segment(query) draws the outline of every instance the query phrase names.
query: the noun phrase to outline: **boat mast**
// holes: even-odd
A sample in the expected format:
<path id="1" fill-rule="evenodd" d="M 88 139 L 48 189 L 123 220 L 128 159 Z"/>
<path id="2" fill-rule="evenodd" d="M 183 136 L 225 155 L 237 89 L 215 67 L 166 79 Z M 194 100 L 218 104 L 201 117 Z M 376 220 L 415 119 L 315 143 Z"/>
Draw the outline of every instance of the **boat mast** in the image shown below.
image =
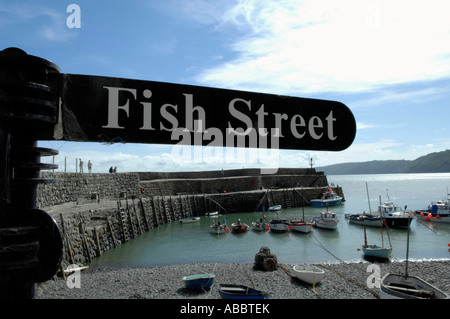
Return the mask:
<path id="1" fill-rule="evenodd" d="M 408 266 L 409 250 L 409 241 L 410 227 L 408 227 L 407 236 L 407 249 L 406 254 L 405 271 L 405 278 L 409 277 L 408 276 Z M 409 225 L 409 221 L 410 217 L 408 214 L 408 223 Z"/>
<path id="2" fill-rule="evenodd" d="M 382 247 L 384 247 L 383 229 L 383 221 L 382 214 L 380 214 L 380 217 L 381 231 Z M 379 196 L 379 202 L 381 208 L 381 196 Z"/>

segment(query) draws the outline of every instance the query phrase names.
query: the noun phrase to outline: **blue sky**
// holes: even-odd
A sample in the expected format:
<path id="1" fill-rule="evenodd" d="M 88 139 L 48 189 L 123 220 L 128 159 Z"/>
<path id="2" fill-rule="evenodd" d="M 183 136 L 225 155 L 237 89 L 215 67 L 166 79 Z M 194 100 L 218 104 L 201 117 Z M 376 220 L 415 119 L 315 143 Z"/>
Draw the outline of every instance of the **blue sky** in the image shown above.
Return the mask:
<path id="1" fill-rule="evenodd" d="M 51 60 L 59 65 L 62 73 L 96 75 L 215 87 L 340 101 L 348 106 L 354 114 L 358 127 L 355 140 L 349 148 L 340 152 L 281 150 L 274 162 L 264 163 L 264 154 L 256 160 L 238 158 L 226 160 L 204 154 L 200 161 L 180 160 L 173 151 L 173 146 L 140 144 L 119 144 L 79 143 L 60 141 L 40 141 L 40 145 L 57 149 L 61 152 L 55 159 L 60 171 L 66 170 L 75 171 L 76 158 L 94 162 L 94 172 L 105 172 L 112 166 L 117 166 L 119 171 L 164 171 L 256 167 L 260 165 L 286 167 L 307 167 L 312 157 L 316 167 L 338 163 L 398 159 L 412 160 L 426 154 L 450 149 L 450 22 L 447 17 L 450 7 L 447 1 L 379 1 L 375 0 L 311 1 L 222 0 L 106 1 L 0 1 L 0 49 L 17 46 L 30 54 Z M 81 28 L 68 28 L 67 19 L 73 12 L 66 10 L 71 3 L 79 5 Z"/>

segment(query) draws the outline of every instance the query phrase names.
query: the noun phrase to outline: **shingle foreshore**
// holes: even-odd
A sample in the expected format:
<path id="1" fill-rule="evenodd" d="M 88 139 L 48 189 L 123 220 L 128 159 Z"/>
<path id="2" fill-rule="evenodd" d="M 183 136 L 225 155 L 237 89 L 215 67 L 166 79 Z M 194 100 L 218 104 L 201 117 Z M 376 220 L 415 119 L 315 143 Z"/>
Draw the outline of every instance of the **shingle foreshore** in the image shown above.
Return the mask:
<path id="1" fill-rule="evenodd" d="M 80 272 L 79 281 L 69 275 L 65 280 L 57 277 L 44 283 L 36 285 L 35 299 L 219 299 L 218 284 L 240 284 L 252 287 L 267 292 L 270 299 L 375 299 L 379 297 L 379 289 L 368 287 L 375 284 L 374 278 L 378 275 L 373 269 L 379 269 L 381 277 L 388 273 L 397 273 L 404 274 L 405 268 L 405 261 L 377 264 L 372 264 L 379 267 L 369 267 L 370 262 L 325 264 L 317 265 L 326 271 L 326 277 L 314 287 L 300 282 L 292 277 L 292 265 L 282 264 L 277 270 L 271 271 L 254 270 L 253 264 L 213 263 L 200 263 L 144 268 L 102 268 L 85 270 Z M 441 260 L 437 261 L 408 261 L 408 274 L 422 278 L 450 295 L 450 260 Z M 215 280 L 211 290 L 199 293 L 190 291 L 185 287 L 182 276 L 212 272 L 215 276 Z M 80 288 L 74 287 L 78 282 Z"/>

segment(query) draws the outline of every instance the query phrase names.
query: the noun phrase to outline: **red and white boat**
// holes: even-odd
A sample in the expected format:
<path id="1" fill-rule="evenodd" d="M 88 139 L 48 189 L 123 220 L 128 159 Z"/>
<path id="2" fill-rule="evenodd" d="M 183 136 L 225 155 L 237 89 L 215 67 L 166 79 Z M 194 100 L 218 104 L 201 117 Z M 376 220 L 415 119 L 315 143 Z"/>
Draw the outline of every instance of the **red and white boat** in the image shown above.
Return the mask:
<path id="1" fill-rule="evenodd" d="M 293 231 L 297 232 L 308 233 L 310 232 L 313 225 L 313 223 L 304 221 L 305 220 L 290 220 L 289 224 L 289 228 Z"/>
<path id="2" fill-rule="evenodd" d="M 239 218 L 238 222 L 234 223 L 232 223 L 231 227 L 233 232 L 243 232 L 247 231 L 249 226 L 246 223 L 242 223 Z"/>

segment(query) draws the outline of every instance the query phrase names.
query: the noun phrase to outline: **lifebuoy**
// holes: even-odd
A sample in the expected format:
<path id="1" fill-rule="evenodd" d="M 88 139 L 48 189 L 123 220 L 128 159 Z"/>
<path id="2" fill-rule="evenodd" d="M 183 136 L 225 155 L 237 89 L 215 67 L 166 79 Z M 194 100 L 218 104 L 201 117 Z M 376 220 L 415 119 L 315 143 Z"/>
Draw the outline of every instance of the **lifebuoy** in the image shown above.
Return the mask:
<path id="1" fill-rule="evenodd" d="M 145 191 L 145 187 L 142 186 L 141 189 L 141 190 L 142 195 Z"/>
<path id="2" fill-rule="evenodd" d="M 256 186 L 257 183 L 256 180 L 253 180 L 252 183 L 253 186 Z"/>

